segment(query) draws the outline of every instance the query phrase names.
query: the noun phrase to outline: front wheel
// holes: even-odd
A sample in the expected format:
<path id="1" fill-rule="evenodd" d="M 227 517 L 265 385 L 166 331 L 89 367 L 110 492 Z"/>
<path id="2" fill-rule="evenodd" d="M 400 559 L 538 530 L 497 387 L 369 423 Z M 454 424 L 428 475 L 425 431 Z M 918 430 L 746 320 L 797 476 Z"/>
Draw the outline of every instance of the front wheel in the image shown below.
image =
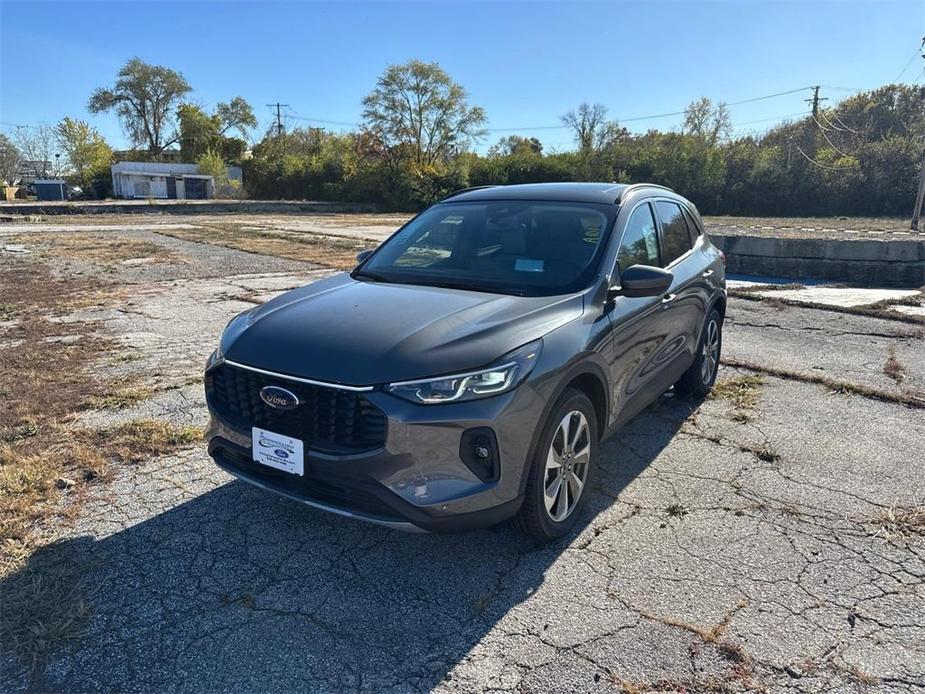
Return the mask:
<path id="1" fill-rule="evenodd" d="M 546 542 L 563 536 L 573 527 L 579 516 L 597 462 L 598 440 L 597 421 L 594 406 L 585 394 L 569 387 L 561 395 L 543 432 L 532 461 L 523 505 L 516 521 L 524 532 L 537 541 Z"/>
<path id="2" fill-rule="evenodd" d="M 676 392 L 681 395 L 693 395 L 697 397 L 703 397 L 710 391 L 716 379 L 722 346 L 722 319 L 718 311 L 714 309 L 710 314 L 704 327 L 696 358 L 690 367 L 674 386 Z"/>

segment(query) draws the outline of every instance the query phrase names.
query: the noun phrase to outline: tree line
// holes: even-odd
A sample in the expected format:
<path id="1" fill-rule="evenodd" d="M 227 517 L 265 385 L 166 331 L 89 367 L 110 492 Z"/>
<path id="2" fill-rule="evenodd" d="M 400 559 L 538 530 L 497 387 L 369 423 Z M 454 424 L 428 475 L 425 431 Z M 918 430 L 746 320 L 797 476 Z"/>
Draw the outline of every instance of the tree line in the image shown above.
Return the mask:
<path id="1" fill-rule="evenodd" d="M 457 189 L 477 185 L 586 180 L 656 183 L 669 186 L 695 201 L 703 213 L 748 215 L 907 215 L 914 199 L 925 137 L 925 94 L 920 86 L 893 84 L 849 96 L 828 109 L 816 108 L 805 117 L 782 123 L 761 134 L 735 136 L 727 106 L 704 98 L 688 105 L 680 130 L 632 133 L 609 117 L 606 106 L 586 103 L 562 116 L 562 124 L 574 135 L 574 150 L 547 153 L 538 139 L 514 134 L 499 139 L 481 156 L 473 148 L 487 136 L 485 110 L 471 103 L 466 91 L 437 64 L 414 60 L 387 68 L 364 100 L 362 123 L 352 132 L 332 132 L 318 127 L 271 128 L 253 145 L 248 140 L 258 123 L 247 100 L 237 96 L 211 110 L 188 99 L 192 89 L 180 73 L 134 59 L 125 64 L 113 86 L 96 90 L 87 104 L 90 113 L 115 112 L 134 150 L 120 156 L 156 160 L 176 148 L 184 161 L 199 162 L 203 169 L 220 176 L 225 163 L 240 164 L 244 170 L 244 194 L 254 198 L 375 202 L 387 209 L 415 210 Z M 83 121 L 66 118 L 47 135 L 66 153 L 71 178 L 89 184 L 107 176 L 112 153 L 97 131 Z M 0 161 L 10 148 L 21 147 L 23 159 L 37 147 L 22 137 L 20 143 L 0 142 Z"/>

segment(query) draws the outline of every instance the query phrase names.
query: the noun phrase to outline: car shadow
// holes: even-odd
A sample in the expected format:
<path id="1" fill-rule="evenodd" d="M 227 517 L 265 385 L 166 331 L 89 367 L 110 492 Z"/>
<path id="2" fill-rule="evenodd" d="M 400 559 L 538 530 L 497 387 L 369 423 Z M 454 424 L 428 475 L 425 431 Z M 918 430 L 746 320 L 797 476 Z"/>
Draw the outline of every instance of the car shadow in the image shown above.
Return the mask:
<path id="1" fill-rule="evenodd" d="M 502 618 L 526 604 L 572 540 L 614 503 L 623 490 L 656 459 L 699 403 L 666 395 L 602 444 L 600 470 L 575 531 L 568 537 L 544 547 L 527 542 L 510 524 L 459 535 L 406 534 L 320 512 L 234 480 L 149 519 L 98 540 L 85 535 L 50 545 L 34 553 L 25 567 L 0 583 L 0 594 L 14 593 L 32 580 L 50 558 L 93 565 L 82 580 L 82 589 L 91 595 L 92 616 L 82 635 L 52 659 L 48 668 L 6 679 L 8 687 L 47 691 L 233 691 L 429 690 L 445 679 Z M 526 621 L 565 619 L 568 612 L 539 605 L 522 612 Z"/>

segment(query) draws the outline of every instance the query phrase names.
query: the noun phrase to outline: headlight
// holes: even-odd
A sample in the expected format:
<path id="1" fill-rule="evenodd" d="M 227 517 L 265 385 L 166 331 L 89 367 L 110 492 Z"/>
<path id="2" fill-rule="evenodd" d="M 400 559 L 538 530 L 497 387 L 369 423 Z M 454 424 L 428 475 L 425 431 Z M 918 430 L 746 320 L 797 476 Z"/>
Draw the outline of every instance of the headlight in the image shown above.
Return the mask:
<path id="1" fill-rule="evenodd" d="M 518 386 L 532 370 L 538 360 L 542 346 L 542 340 L 537 340 L 521 347 L 498 360 L 497 365 L 481 370 L 433 378 L 393 383 L 386 386 L 385 390 L 390 393 L 416 403 L 431 404 L 466 401 L 493 396 L 510 390 Z"/>

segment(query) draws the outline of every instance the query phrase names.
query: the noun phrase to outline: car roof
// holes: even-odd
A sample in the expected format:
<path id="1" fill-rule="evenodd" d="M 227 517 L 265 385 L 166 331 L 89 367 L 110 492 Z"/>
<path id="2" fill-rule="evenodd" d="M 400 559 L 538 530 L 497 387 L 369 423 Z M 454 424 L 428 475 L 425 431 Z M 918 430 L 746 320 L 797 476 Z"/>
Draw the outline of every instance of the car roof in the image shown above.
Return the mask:
<path id="1" fill-rule="evenodd" d="M 444 201 L 466 201 L 519 200 L 577 202 L 607 204 L 618 204 L 625 193 L 632 189 L 647 187 L 670 190 L 653 184 L 625 184 L 598 182 L 555 182 L 508 185 L 485 186 L 458 191 L 445 198 Z"/>

